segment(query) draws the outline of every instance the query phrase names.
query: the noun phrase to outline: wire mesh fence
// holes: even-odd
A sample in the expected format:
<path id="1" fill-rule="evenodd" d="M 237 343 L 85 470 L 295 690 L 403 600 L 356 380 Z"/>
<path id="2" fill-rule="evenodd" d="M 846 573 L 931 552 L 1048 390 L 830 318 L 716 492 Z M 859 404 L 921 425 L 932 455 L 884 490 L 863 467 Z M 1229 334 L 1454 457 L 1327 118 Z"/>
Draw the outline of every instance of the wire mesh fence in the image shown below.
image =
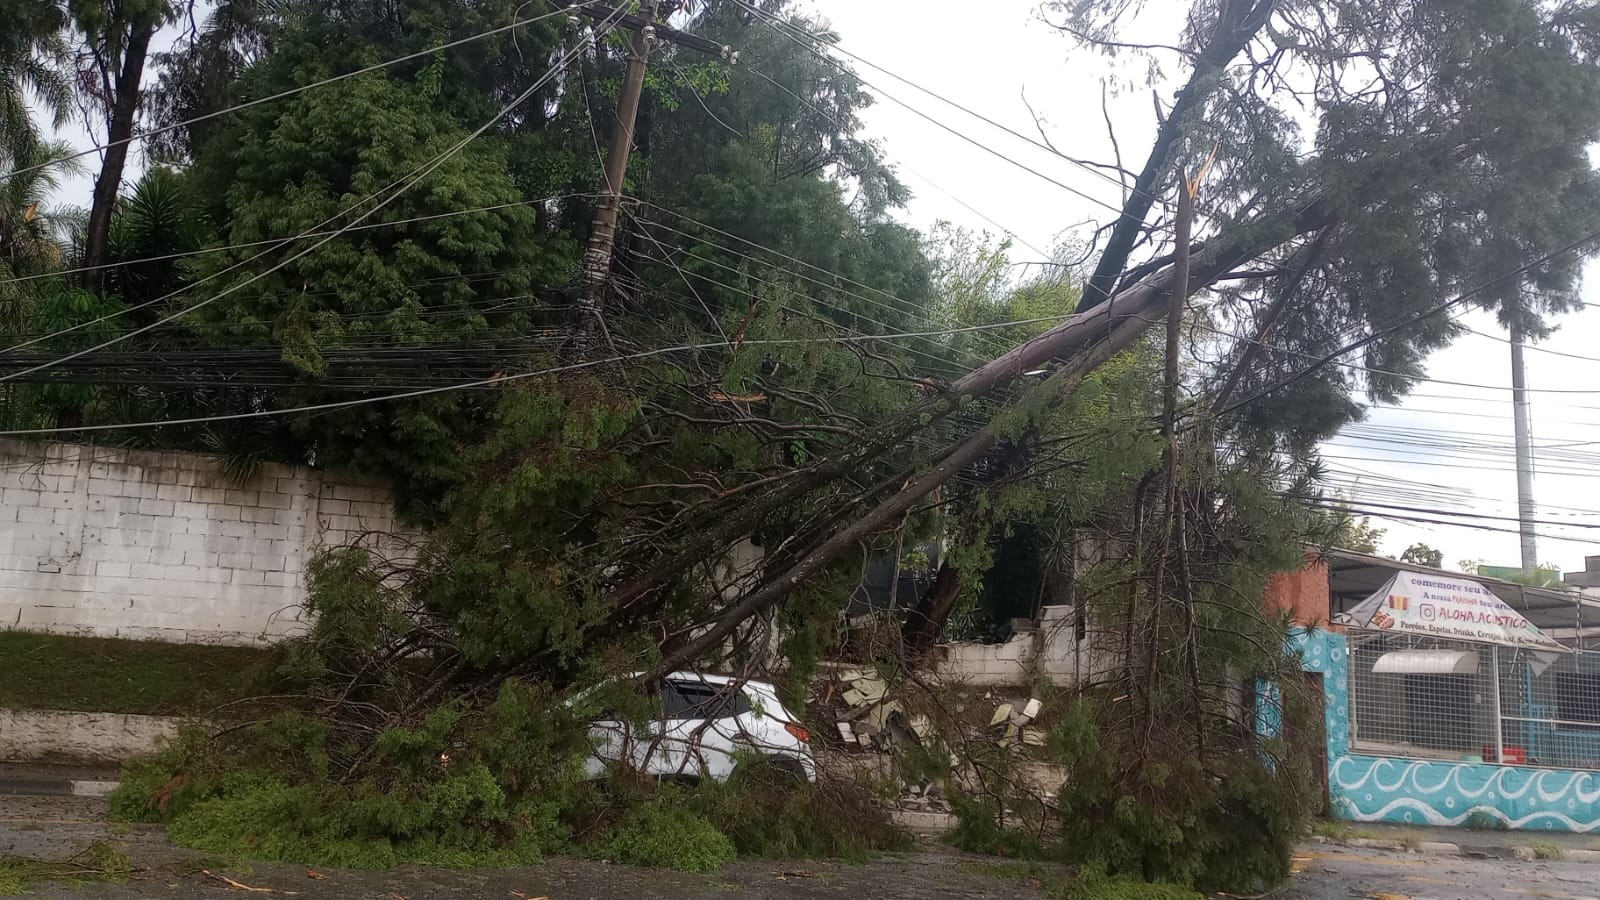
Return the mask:
<path id="1" fill-rule="evenodd" d="M 1600 653 L 1560 653 L 1365 631 L 1351 631 L 1349 706 L 1353 750 L 1394 756 L 1436 758 L 1567 768 L 1600 768 Z"/>
<path id="2" fill-rule="evenodd" d="M 1600 768 L 1600 653 L 1553 654 L 1508 648 L 1497 648 L 1501 702 L 1501 760 L 1510 763 L 1569 768 Z"/>

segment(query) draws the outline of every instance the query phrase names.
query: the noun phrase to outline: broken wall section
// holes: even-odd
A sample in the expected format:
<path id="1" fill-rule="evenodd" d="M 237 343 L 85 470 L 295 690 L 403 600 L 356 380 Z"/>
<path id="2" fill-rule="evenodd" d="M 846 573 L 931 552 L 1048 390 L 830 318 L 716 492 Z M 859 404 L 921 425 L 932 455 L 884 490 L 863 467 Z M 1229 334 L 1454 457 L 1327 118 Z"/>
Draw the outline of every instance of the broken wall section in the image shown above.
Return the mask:
<path id="1" fill-rule="evenodd" d="M 936 648 L 933 670 L 938 680 L 972 685 L 1020 687 L 1036 683 L 1041 678 L 1057 686 L 1068 687 L 1094 682 L 1115 669 L 1117 658 L 1117 636 L 1079 620 L 1076 608 L 1071 606 L 1045 606 L 1038 621 L 1016 633 L 1009 641 L 997 644 L 962 642 L 942 644 Z"/>

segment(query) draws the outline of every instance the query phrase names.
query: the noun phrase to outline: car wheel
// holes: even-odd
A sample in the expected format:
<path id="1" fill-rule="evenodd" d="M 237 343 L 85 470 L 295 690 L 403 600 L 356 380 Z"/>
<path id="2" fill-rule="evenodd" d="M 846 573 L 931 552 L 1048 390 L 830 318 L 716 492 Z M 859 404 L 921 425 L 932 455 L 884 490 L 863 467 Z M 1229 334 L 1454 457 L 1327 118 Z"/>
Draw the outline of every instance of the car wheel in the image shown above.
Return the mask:
<path id="1" fill-rule="evenodd" d="M 763 757 L 742 765 L 735 769 L 729 779 L 730 783 L 743 783 L 748 782 L 784 791 L 790 791 L 807 783 L 805 768 L 796 760 L 784 757 Z"/>

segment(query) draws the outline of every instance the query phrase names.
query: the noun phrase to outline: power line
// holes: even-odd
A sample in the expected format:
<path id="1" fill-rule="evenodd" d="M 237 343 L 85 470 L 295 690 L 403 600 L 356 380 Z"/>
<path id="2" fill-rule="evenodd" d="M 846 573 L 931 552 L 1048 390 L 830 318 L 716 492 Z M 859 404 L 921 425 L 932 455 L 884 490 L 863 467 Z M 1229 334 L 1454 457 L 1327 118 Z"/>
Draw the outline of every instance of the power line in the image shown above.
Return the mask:
<path id="1" fill-rule="evenodd" d="M 343 74 L 208 113 L 102 145 L 95 145 L 69 156 L 0 174 L 0 181 L 105 150 L 120 145 L 142 140 L 190 125 L 298 94 L 316 88 L 458 47 L 491 36 L 554 17 L 568 15 L 569 8 L 559 8 L 552 12 L 546 13 L 410 54 L 371 65 Z M 578 7 L 591 5 L 598 0 L 583 0 L 572 5 Z"/>
<path id="2" fill-rule="evenodd" d="M 1435 384 L 1479 390 L 1512 391 L 1512 386 L 1493 385 L 1463 382 L 1379 369 L 1353 363 L 1332 361 L 1328 358 L 1271 344 L 1252 338 L 1241 336 L 1201 323 L 1193 323 L 1194 327 L 1242 342 L 1256 345 L 1266 350 L 1303 358 L 1321 360 L 1324 364 L 1359 372 L 1403 379 L 1413 382 Z M 1600 394 L 1600 389 L 1560 388 L 1523 388 L 1526 392 L 1572 394 Z M 1465 297 L 1459 297 L 1451 303 L 1459 302 Z"/>
<path id="3" fill-rule="evenodd" d="M 1327 502 L 1320 504 L 1289 495 L 1285 499 L 1298 500 L 1310 508 L 1351 513 L 1378 519 L 1445 526 L 1482 531 L 1513 534 L 1521 534 L 1520 529 L 1483 524 L 1453 521 L 1375 510 L 1369 510 L 1338 502 Z M 1537 535 L 1543 539 L 1576 543 L 1592 543 L 1591 539 L 1566 535 L 1558 535 L 1542 532 Z"/>
<path id="4" fill-rule="evenodd" d="M 320 248 L 385 207 L 428 176 L 447 160 L 480 136 L 554 77 L 576 58 L 582 48 L 578 46 L 567 52 L 538 79 L 486 122 L 453 145 L 387 187 L 355 204 L 362 205 L 401 182 L 400 187 L 347 225 L 322 238 L 306 249 L 208 298 L 150 324 L 105 341 L 95 346 L 69 354 L 54 363 L 37 366 L 0 377 L 0 382 L 5 382 L 84 355 L 149 331 L 216 301 L 261 279 Z M 185 287 L 140 306 L 148 306 L 189 289 Z M 609 18 L 598 30 L 602 34 L 614 24 Z M 63 334 L 84 326 L 80 324 L 56 334 Z M 15 345 L 11 350 L 37 341 Z M 252 260 L 266 254 L 271 250 L 255 255 Z M 620 17 L 622 13 L 618 9 L 613 17 Z M 113 316 L 105 316 L 95 321 L 103 321 Z M 223 274 L 236 266 L 218 273 Z"/>
<path id="5" fill-rule="evenodd" d="M 1600 237 L 1600 230 L 1596 230 L 1558 249 L 1479 284 L 1452 299 L 1421 312 L 1397 324 L 1381 329 L 1343 346 L 1320 358 L 1313 364 L 1219 410 L 1218 415 L 1228 414 L 1298 380 L 1332 362 L 1343 355 L 1372 343 L 1383 337 L 1445 312 L 1463 303 L 1470 298 L 1507 278 L 1523 274 L 1538 266 L 1578 249 Z"/>
<path id="6" fill-rule="evenodd" d="M 1005 235 L 1014 238 L 1024 246 L 1046 258 L 1052 255 L 1028 241 L 1013 229 L 1008 228 L 944 188 L 927 176 L 900 161 L 899 167 L 957 203 L 970 212 L 992 225 Z M 817 114 L 822 116 L 842 132 L 848 130 L 833 115 L 817 106 L 774 78 L 761 71 L 752 65 L 746 64 L 740 67 L 782 91 Z"/>
<path id="7" fill-rule="evenodd" d="M 181 425 L 193 425 L 331 410 L 478 388 L 531 378 L 682 352 L 746 346 L 774 346 L 825 343 L 850 343 L 921 338 L 1015 326 L 1028 320 L 1019 320 L 935 331 L 891 333 L 887 334 L 834 336 L 822 338 L 756 339 L 682 344 L 527 372 L 502 375 L 460 383 L 378 396 L 297 407 L 168 420 L 0 431 L 0 437 L 68 433 L 96 432 Z"/>
<path id="8" fill-rule="evenodd" d="M 897 314 L 915 316 L 929 322 L 936 322 L 926 307 L 881 289 L 719 228 L 657 203 L 641 201 L 649 206 L 714 233 L 731 239 L 849 285 L 874 293 L 898 304 Z M 685 238 L 706 244 L 734 256 L 776 269 L 872 304 L 870 299 L 848 290 L 800 274 L 721 245 L 700 235 L 690 233 L 642 216 L 634 216 L 640 223 L 664 229 Z M 989 341 L 991 347 L 1001 350 L 1010 349 L 996 339 Z M 893 307 L 876 304 L 889 310 Z"/>
<path id="9" fill-rule="evenodd" d="M 1355 504 L 1351 504 L 1342 498 L 1338 500 L 1310 495 L 1283 493 L 1282 496 L 1300 499 L 1311 500 L 1343 506 L 1359 505 L 1361 509 L 1395 510 L 1408 513 L 1418 513 L 1468 519 L 1515 522 L 1520 521 L 1517 516 L 1502 516 L 1460 511 L 1428 509 L 1429 508 L 1356 499 Z M 1600 529 L 1600 522 L 1565 522 L 1543 519 L 1530 519 L 1531 523 L 1566 528 Z"/>
<path id="10" fill-rule="evenodd" d="M 1066 155 L 1048 144 L 1023 134 L 972 109 L 872 62 L 836 44 L 822 41 L 812 34 L 742 0 L 735 0 L 736 4 L 769 22 L 775 29 L 812 53 L 831 62 L 837 67 L 838 63 L 807 41 L 832 49 L 985 123 L 1049 153 L 1125 191 L 1141 194 L 1166 208 L 1170 202 L 1146 192 L 1137 190 L 1082 161 Z M 1094 198 L 1023 165 L 947 126 L 863 79 L 857 73 L 850 73 L 856 80 L 909 111 L 997 156 L 1081 197 L 1125 216 L 1124 210 Z"/>
<path id="11" fill-rule="evenodd" d="M 766 262 L 768 267 L 791 276 L 837 292 L 885 310 L 890 313 L 919 319 L 930 324 L 943 324 L 924 312 L 900 309 L 807 276 Z M 692 258 L 736 274 L 740 274 L 767 285 L 774 283 L 747 273 L 743 273 L 737 268 L 701 255 L 681 247 L 674 247 L 681 253 Z M 893 327 L 882 321 L 873 319 L 854 310 L 845 309 L 820 298 L 812 297 L 813 301 L 841 312 L 887 328 Z M 733 291 L 739 288 L 696 273 L 688 273 Z M 1050 317 L 1051 321 L 1058 321 L 1066 316 Z M 737 257 L 742 255 L 728 249 L 729 253 Z M 973 358 L 981 362 L 982 358 L 973 353 Z M 648 259 L 650 254 L 640 253 Z M 655 260 L 671 264 L 668 260 Z M 760 259 L 751 261 L 761 263 Z"/>

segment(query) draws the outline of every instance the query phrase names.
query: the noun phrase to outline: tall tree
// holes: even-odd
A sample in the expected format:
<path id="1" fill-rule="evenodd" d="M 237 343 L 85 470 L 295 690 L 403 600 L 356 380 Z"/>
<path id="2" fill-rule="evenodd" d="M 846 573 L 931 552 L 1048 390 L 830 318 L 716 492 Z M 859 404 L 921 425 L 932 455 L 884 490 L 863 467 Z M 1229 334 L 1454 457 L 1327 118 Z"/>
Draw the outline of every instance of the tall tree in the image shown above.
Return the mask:
<path id="1" fill-rule="evenodd" d="M 57 128 L 64 124 L 72 108 L 73 95 L 69 76 L 70 56 L 62 31 L 66 23 L 62 7 L 57 0 L 13 0 L 5 10 L 6 28 L 0 35 L 0 147 L 9 155 L 13 168 L 21 168 L 30 164 L 22 161 L 34 155 L 39 136 L 28 107 L 29 96 L 38 100 Z"/>
<path id="2" fill-rule="evenodd" d="M 1531 306 L 1557 312 L 1575 303 L 1575 277 L 1600 218 L 1600 181 L 1585 152 L 1600 127 L 1600 21 L 1589 4 L 1498 0 L 1470 5 L 1351 1 L 1332 19 L 1315 2 L 1265 6 L 1270 17 L 1221 71 L 1205 63 L 1205 47 L 1227 35 L 1228 5 L 1195 4 L 1182 39 L 1185 58 L 1197 60 L 1183 91 L 1204 90 L 1180 138 L 1188 159 L 1216 158 L 1198 214 L 1205 244 L 1194 253 L 1189 290 L 1242 281 L 1253 290 L 1222 292 L 1213 314 L 1242 320 L 1240 346 L 1258 332 L 1251 311 L 1270 308 L 1268 290 L 1296 268 L 1289 262 L 1325 230 L 1338 226 L 1313 276 L 1298 280 L 1267 351 L 1223 424 L 1248 442 L 1300 452 L 1359 412 L 1353 392 L 1391 398 L 1404 390 L 1426 352 L 1447 342 L 1455 328 L 1435 311 L 1457 292 L 1470 291 L 1469 302 L 1525 319 Z M 1053 407 L 1103 361 L 1134 343 L 1157 316 L 1172 283 L 1171 254 L 1161 253 L 1121 274 L 1114 301 L 1098 305 L 956 381 L 951 389 L 963 398 L 986 394 L 1057 358 L 1056 375 L 1024 396 L 1023 407 Z M 994 446 L 1001 434 L 992 424 L 932 455 L 936 463 L 806 550 L 787 556 L 723 611 L 717 622 L 663 657 L 662 672 L 715 647 L 746 618 L 780 603 L 791 587 L 838 561 L 854 542 L 892 522 Z M 886 441 L 847 454 L 854 461 L 953 408 L 931 400 L 881 431 Z M 1365 343 L 1366 372 L 1309 364 L 1358 336 Z M 1301 137 L 1287 108 L 1303 104 L 1316 113 L 1315 137 Z M 1064 10 L 1076 16 L 1116 14 L 1126 3 L 1082 3 Z M 810 483 L 802 475 L 770 495 L 780 503 Z M 1316 74 L 1307 84 L 1279 73 L 1297 64 Z M 761 502 L 747 500 L 727 526 L 759 513 Z M 834 477 L 826 462 L 811 468 L 822 483 Z M 1509 304 L 1524 293 L 1538 293 L 1538 304 Z M 624 588 L 629 597 L 661 576 Z M 1172 152 L 1157 140 L 1152 160 Z"/>
<path id="3" fill-rule="evenodd" d="M 104 148 L 101 167 L 95 181 L 92 202 L 84 236 L 81 283 L 87 290 L 99 292 L 105 276 L 100 266 L 105 262 L 115 204 L 120 190 L 144 89 L 143 82 L 152 40 L 159 29 L 179 15 L 179 4 L 172 0 L 69 0 L 68 7 L 79 58 L 79 80 L 92 133 L 103 130 Z"/>

